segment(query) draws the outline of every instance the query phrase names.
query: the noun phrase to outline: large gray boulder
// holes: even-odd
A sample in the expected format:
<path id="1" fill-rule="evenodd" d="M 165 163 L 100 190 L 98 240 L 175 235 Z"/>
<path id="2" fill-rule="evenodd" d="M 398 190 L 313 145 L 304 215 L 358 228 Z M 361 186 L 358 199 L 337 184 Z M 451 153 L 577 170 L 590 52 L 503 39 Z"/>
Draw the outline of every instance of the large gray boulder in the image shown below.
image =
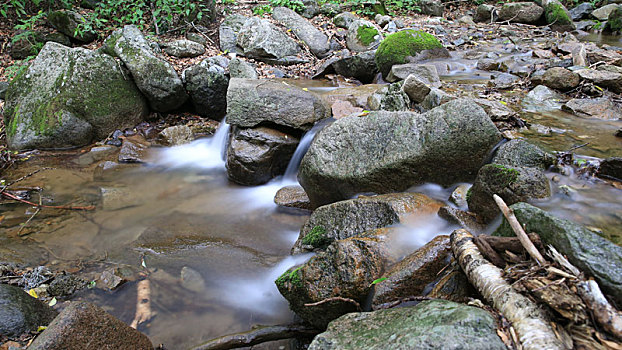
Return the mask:
<path id="1" fill-rule="evenodd" d="M 136 125 L 148 114 L 148 105 L 133 82 L 112 57 L 81 48 L 72 49 L 50 41 L 26 70 L 12 81 L 6 94 L 6 104 L 4 114 L 8 144 L 11 149 L 58 148 L 81 146 L 106 137 L 116 129 Z"/>
<path id="2" fill-rule="evenodd" d="M 32 350 L 65 350 L 78 349 L 85 350 L 118 349 L 150 350 L 154 348 L 148 337 L 109 314 L 99 307 L 86 302 L 71 302 L 58 316 L 33 342 L 28 348 Z"/>
<path id="3" fill-rule="evenodd" d="M 25 333 L 37 330 L 39 326 L 46 326 L 55 318 L 58 313 L 46 304 L 30 296 L 20 288 L 15 286 L 4 284 L 0 284 L 0 334 L 4 336 L 16 338 Z"/>
<path id="4" fill-rule="evenodd" d="M 330 50 L 330 46 L 328 37 L 314 26 L 307 20 L 289 8 L 283 7 L 277 7 L 273 9 L 272 17 L 290 30 L 301 40 L 307 45 L 312 53 L 319 58 L 323 58 L 327 56 Z"/>
<path id="5" fill-rule="evenodd" d="M 154 110 L 162 112 L 169 112 L 181 106 L 188 98 L 181 80 L 172 65 L 155 55 L 149 43 L 137 27 L 133 25 L 127 25 L 117 30 L 105 41 L 104 51 L 120 58 L 130 71 L 139 89 L 145 96 Z"/>
<path id="6" fill-rule="evenodd" d="M 260 19 L 256 17 L 248 18 L 240 30 L 237 40 L 237 44 L 242 50 L 244 55 L 248 57 L 264 61 L 273 62 L 281 60 L 291 56 L 296 56 L 301 50 L 297 43 L 278 28 L 267 20 Z"/>
<path id="7" fill-rule="evenodd" d="M 277 81 L 233 78 L 230 82 L 227 94 L 227 120 L 230 124 L 248 128 L 253 127 L 261 123 L 266 122 L 301 130 L 308 130 L 318 121 L 330 116 L 330 111 L 316 95 L 297 87 Z"/>
<path id="8" fill-rule="evenodd" d="M 222 119 L 226 112 L 226 98 L 229 81 L 224 68 L 219 65 L 212 59 L 206 59 L 198 64 L 184 70 L 182 74 L 182 79 L 197 114 L 217 120 Z"/>
<path id="9" fill-rule="evenodd" d="M 505 3 L 498 12 L 499 20 L 504 21 L 509 21 L 518 23 L 535 24 L 541 18 L 545 10 L 537 4 L 533 2 L 517 2 L 515 3 Z"/>
<path id="10" fill-rule="evenodd" d="M 334 241 L 355 236 L 364 232 L 401 223 L 409 217 L 416 215 L 431 215 L 437 212 L 440 207 L 441 203 L 420 193 L 395 193 L 373 196 L 366 196 L 334 203 L 317 208 L 301 229 L 299 236 L 292 250 L 295 253 L 317 249 L 323 249 Z"/>
<path id="11" fill-rule="evenodd" d="M 383 310 L 361 313 L 353 313 L 343 316 L 329 324 L 328 329 L 314 338 L 308 350 L 353 350 L 357 349 L 382 350 L 414 349 L 427 350 L 445 349 L 450 350 L 505 350 L 506 346 L 496 333 L 497 328 L 495 318 L 483 309 L 449 301 L 439 299 L 422 302 L 416 306 Z"/>
<path id="12" fill-rule="evenodd" d="M 265 127 L 259 127 L 250 129 L 235 128 L 232 133 L 227 152 L 227 160 L 226 165 L 228 178 L 236 183 L 244 185 L 259 185 L 267 182 L 276 176 L 284 173 L 291 158 L 294 153 L 299 142 L 299 139 L 283 132 Z"/>
<path id="13" fill-rule="evenodd" d="M 305 304 L 317 303 L 328 298 L 337 297 L 351 299 L 361 304 L 365 301 L 371 287 L 371 283 L 381 275 L 387 263 L 386 258 L 389 254 L 386 242 L 387 236 L 392 234 L 392 229 L 380 229 L 365 233 L 365 237 L 354 237 L 333 242 L 326 250 L 316 255 L 300 267 L 290 269 L 275 281 L 279 291 L 288 301 L 291 309 L 306 322 L 320 329 L 324 329 L 330 321 L 344 314 L 358 310 L 356 304 L 342 300 L 321 303 L 315 306 L 305 306 Z"/>
<path id="14" fill-rule="evenodd" d="M 525 203 L 517 203 L 510 207 L 526 232 L 533 232 L 539 234 L 543 243 L 552 245 L 572 263 L 585 273 L 594 277 L 598 282 L 600 287 L 615 300 L 617 304 L 622 304 L 622 247 L 617 245 L 582 226 L 571 221 L 559 218 L 540 209 Z M 515 235 L 505 219 L 500 227 L 495 231 L 494 235 L 507 236 Z"/>
<path id="15" fill-rule="evenodd" d="M 611 12 L 612 12 L 619 7 L 620 7 L 620 5 L 615 3 L 611 3 L 603 6 L 593 11 L 592 11 L 591 15 L 597 19 L 601 21 L 606 21 L 608 18 Z"/>
<path id="16" fill-rule="evenodd" d="M 492 163 L 501 165 L 505 165 L 515 167 L 529 167 L 538 168 L 542 170 L 546 170 L 555 163 L 556 159 L 553 155 L 530 143 L 522 139 L 514 139 L 500 146 L 492 160 Z"/>
<path id="17" fill-rule="evenodd" d="M 577 21 L 584 19 L 588 19 L 590 14 L 594 9 L 594 5 L 588 2 L 584 2 L 569 10 L 572 20 Z"/>
<path id="18" fill-rule="evenodd" d="M 467 194 L 467 200 L 470 211 L 478 214 L 484 222 L 489 222 L 495 218 L 500 212 L 493 198 L 494 193 L 498 195 L 509 205 L 530 200 L 550 197 L 551 192 L 550 185 L 548 179 L 541 170 L 535 168 L 521 167 L 517 167 L 495 164 L 488 164 L 481 168 L 473 185 Z"/>
<path id="19" fill-rule="evenodd" d="M 248 17 L 241 15 L 237 14 L 233 14 L 226 17 L 219 27 L 219 31 L 220 51 L 227 53 L 243 54 L 243 50 L 239 47 L 237 45 L 238 36 Z"/>
<path id="20" fill-rule="evenodd" d="M 433 182 L 445 185 L 472 180 L 491 150 L 501 139 L 500 134 L 484 110 L 470 99 L 458 99 L 447 103 L 424 114 L 409 112 L 372 112 L 363 117 L 349 117 L 341 119 L 320 131 L 302 161 L 298 178 L 315 207 L 349 198 L 355 194 L 363 192 L 385 193 L 402 191 L 413 185 L 428 182 Z"/>

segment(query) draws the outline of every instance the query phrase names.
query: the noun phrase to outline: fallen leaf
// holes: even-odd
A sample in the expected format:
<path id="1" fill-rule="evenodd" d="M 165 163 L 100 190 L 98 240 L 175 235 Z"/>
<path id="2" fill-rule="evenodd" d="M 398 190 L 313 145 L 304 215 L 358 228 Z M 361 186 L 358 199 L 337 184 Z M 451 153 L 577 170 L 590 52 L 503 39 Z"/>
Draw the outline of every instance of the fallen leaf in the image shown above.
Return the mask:
<path id="1" fill-rule="evenodd" d="M 28 294 L 32 297 L 37 299 L 38 297 L 38 296 L 35 290 L 34 289 L 30 289 L 28 292 Z"/>

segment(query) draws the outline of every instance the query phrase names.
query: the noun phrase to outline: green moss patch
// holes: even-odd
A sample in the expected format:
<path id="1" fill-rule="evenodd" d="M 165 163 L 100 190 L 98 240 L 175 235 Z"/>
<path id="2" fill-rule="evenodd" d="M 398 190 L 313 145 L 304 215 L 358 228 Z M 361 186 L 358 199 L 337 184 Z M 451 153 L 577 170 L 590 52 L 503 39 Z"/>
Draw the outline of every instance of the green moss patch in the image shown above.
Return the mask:
<path id="1" fill-rule="evenodd" d="M 365 46 L 367 46 L 374 42 L 375 38 L 379 33 L 378 33 L 377 29 L 371 26 L 359 26 L 357 30 L 357 37 L 360 43 L 364 45 Z"/>
<path id="2" fill-rule="evenodd" d="M 570 25 L 573 23 L 571 19 L 568 15 L 565 8 L 560 3 L 552 2 L 547 5 L 545 13 L 545 17 L 548 24 L 563 25 Z"/>
<path id="3" fill-rule="evenodd" d="M 331 239 L 326 236 L 326 229 L 322 226 L 314 226 L 308 234 L 303 237 L 302 242 L 303 245 L 310 245 L 316 248 L 322 248 L 331 243 Z"/>
<path id="4" fill-rule="evenodd" d="M 520 174 L 518 170 L 502 165 L 496 164 L 491 164 L 490 166 L 496 169 L 496 176 L 495 180 L 503 183 L 510 184 L 515 182 L 518 178 Z"/>
<path id="5" fill-rule="evenodd" d="M 387 36 L 383 42 L 379 46 L 376 52 L 375 61 L 381 73 L 386 77 L 393 65 L 406 63 L 409 56 L 414 56 L 422 51 L 443 47 L 439 40 L 431 34 L 421 31 L 409 29 L 401 31 Z"/>
<path id="6" fill-rule="evenodd" d="M 300 274 L 300 270 L 302 266 L 290 271 L 289 270 L 285 272 L 279 277 L 275 281 L 275 283 L 280 290 L 284 288 L 286 283 L 290 283 L 297 287 L 303 287 L 302 280 Z"/>

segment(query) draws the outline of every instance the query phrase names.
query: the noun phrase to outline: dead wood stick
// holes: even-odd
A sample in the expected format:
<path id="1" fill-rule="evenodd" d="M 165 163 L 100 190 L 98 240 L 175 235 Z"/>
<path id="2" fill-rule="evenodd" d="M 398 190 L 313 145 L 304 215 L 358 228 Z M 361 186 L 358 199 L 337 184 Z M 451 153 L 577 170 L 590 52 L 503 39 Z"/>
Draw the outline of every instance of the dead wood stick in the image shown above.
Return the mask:
<path id="1" fill-rule="evenodd" d="M 137 288 L 137 301 L 135 317 L 130 326 L 136 329 L 138 325 L 149 320 L 152 316 L 151 305 L 151 294 L 150 283 L 148 279 L 138 281 Z"/>
<path id="2" fill-rule="evenodd" d="M 474 241 L 477 246 L 482 254 L 496 266 L 500 268 L 505 267 L 506 263 L 504 259 L 498 254 L 496 250 L 492 248 L 490 244 L 484 239 L 479 236 L 474 239 Z"/>
<path id="3" fill-rule="evenodd" d="M 270 341 L 299 337 L 304 336 L 309 337 L 320 333 L 322 331 L 302 325 L 289 325 L 287 326 L 272 326 L 260 327 L 247 332 L 232 334 L 211 340 L 193 349 L 194 350 L 225 350 L 251 346 Z"/>
<path id="4" fill-rule="evenodd" d="M 521 294 L 515 291 L 511 286 L 502 276 L 502 271 L 483 258 L 473 241 L 473 236 L 467 231 L 462 228 L 451 233 L 451 244 L 453 253 L 462 268 L 465 272 L 471 284 L 500 312 L 512 323 L 525 350 L 548 349 L 564 349 L 563 345 L 556 337 L 554 332 L 545 316 L 536 304 Z"/>
<path id="5" fill-rule="evenodd" d="M 544 265 L 546 261 L 531 241 L 516 218 L 513 212 L 498 195 L 494 194 L 493 197 L 497 205 L 500 209 L 508 221 L 511 227 L 529 255 L 540 265 Z"/>
<path id="6" fill-rule="evenodd" d="M 503 237 L 481 234 L 477 236 L 478 240 L 485 240 L 495 251 L 500 252 L 509 251 L 516 254 L 521 254 L 525 252 L 525 250 L 523 246 L 517 237 Z M 527 235 L 534 244 L 538 249 L 542 248 L 542 244 L 539 235 L 532 233 Z"/>
<path id="7" fill-rule="evenodd" d="M 356 306 L 358 311 L 362 311 L 362 309 L 360 305 L 356 300 L 348 298 L 340 297 L 332 297 L 313 303 L 307 303 L 303 305 L 306 307 L 317 306 L 328 302 L 337 301 L 341 301 L 350 303 L 355 305 Z"/>
<path id="8" fill-rule="evenodd" d="M 22 199 L 7 192 L 2 192 L 1 195 L 10 199 L 18 201 L 24 203 L 28 204 L 34 207 L 41 208 L 59 209 L 68 210 L 94 210 L 96 206 L 56 206 L 42 205 Z"/>
<path id="9" fill-rule="evenodd" d="M 597 322 L 607 331 L 619 339 L 622 339 L 622 313 L 614 308 L 607 300 L 602 293 L 596 281 L 592 280 L 578 282 L 577 284 L 578 290 L 581 297 L 592 312 L 593 315 Z"/>

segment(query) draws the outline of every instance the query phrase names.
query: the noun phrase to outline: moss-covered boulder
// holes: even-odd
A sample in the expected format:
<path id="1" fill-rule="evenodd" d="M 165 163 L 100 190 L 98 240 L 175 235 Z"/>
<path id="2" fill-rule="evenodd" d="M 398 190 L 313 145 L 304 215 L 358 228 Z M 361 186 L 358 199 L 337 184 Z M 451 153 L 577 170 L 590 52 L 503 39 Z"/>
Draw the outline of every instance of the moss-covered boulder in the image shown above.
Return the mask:
<path id="1" fill-rule="evenodd" d="M 380 72 L 386 77 L 390 71 L 392 66 L 396 64 L 403 64 L 408 62 L 410 57 L 414 57 L 427 51 L 429 58 L 433 58 L 437 56 L 446 57 L 447 54 L 439 40 L 431 34 L 417 30 L 408 29 L 390 35 L 385 38 L 379 46 L 376 52 L 375 60 Z"/>
<path id="2" fill-rule="evenodd" d="M 306 306 L 305 304 L 317 303 L 329 298 L 336 297 L 351 299 L 362 305 L 368 296 L 373 281 L 381 276 L 386 264 L 386 257 L 389 255 L 386 242 L 387 236 L 392 234 L 392 229 L 379 229 L 365 233 L 363 237 L 354 237 L 334 242 L 328 246 L 326 250 L 316 255 L 300 267 L 291 268 L 275 281 L 279 291 L 288 301 L 291 309 L 306 322 L 320 329 L 324 329 L 330 321 L 344 314 L 357 311 L 357 304 L 343 300 L 336 300 L 325 302 L 312 306 Z"/>
<path id="3" fill-rule="evenodd" d="M 609 14 L 608 19 L 605 26 L 604 31 L 609 32 L 622 32 L 622 6 L 618 6 Z"/>
<path id="4" fill-rule="evenodd" d="M 549 24 L 552 30 L 560 32 L 572 31 L 576 28 L 571 17 L 570 13 L 562 3 L 557 0 L 547 0 L 543 1 L 543 5 L 545 12 L 545 17 L 547 24 Z"/>
<path id="5" fill-rule="evenodd" d="M 550 197 L 551 192 L 549 182 L 545 175 L 539 169 L 524 167 L 514 167 L 497 164 L 488 164 L 481 168 L 473 185 L 467 194 L 467 199 L 469 210 L 477 214 L 486 222 L 488 222 L 495 218 L 500 212 L 493 198 L 494 193 L 498 195 L 509 205 L 519 202 L 533 199 Z"/>
<path id="6" fill-rule="evenodd" d="M 133 25 L 127 25 L 113 32 L 106 40 L 103 50 L 108 53 L 120 58 L 123 63 L 127 66 L 139 89 L 146 97 L 150 105 L 154 110 L 162 112 L 169 112 L 181 106 L 188 98 L 182 82 L 172 65 L 154 53 L 150 44 L 137 27 Z"/>
<path id="7" fill-rule="evenodd" d="M 494 317 L 483 309 L 440 299 L 425 301 L 413 307 L 398 308 L 369 312 L 348 314 L 330 323 L 328 329 L 314 338 L 308 350 L 348 350 L 361 349 L 374 350 L 397 349 L 408 349 L 431 350 L 435 349 L 458 350 L 505 350 L 506 346 L 496 333 L 497 326 Z"/>
<path id="8" fill-rule="evenodd" d="M 417 215 L 423 216 L 435 214 L 443 204 L 420 193 L 395 193 L 375 196 L 362 196 L 358 198 L 337 202 L 317 208 L 302 228 L 298 239 L 294 245 L 293 252 L 311 251 L 317 249 L 323 249 L 334 241 L 351 237 L 366 231 L 401 223 L 408 218 Z"/>
<path id="9" fill-rule="evenodd" d="M 358 19 L 351 23 L 348 28 L 348 31 L 346 35 L 346 45 L 351 51 L 362 52 L 370 50 L 376 47 L 380 44 L 382 37 L 377 27 L 371 22 L 366 20 Z"/>
<path id="10" fill-rule="evenodd" d="M 589 275 L 595 278 L 604 292 L 612 296 L 618 304 L 622 304 L 622 247 L 619 246 L 589 230 L 583 226 L 568 220 L 559 218 L 547 212 L 526 203 L 518 203 L 510 206 L 518 220 L 523 226 L 527 232 L 533 232 L 538 233 L 544 243 L 552 245 L 561 253 L 567 257 L 570 262 Z M 505 219 L 500 227 L 495 231 L 494 235 L 507 236 L 514 236 L 513 231 Z"/>
<path id="11" fill-rule="evenodd" d="M 90 30 L 85 30 L 83 27 L 78 30 L 80 24 L 86 21 L 83 16 L 76 12 L 72 11 L 64 11 L 54 11 L 48 14 L 48 22 L 60 32 L 75 40 L 85 43 L 91 42 L 97 38 L 97 32 Z"/>
<path id="12" fill-rule="evenodd" d="M 4 116 L 9 147 L 16 150 L 39 148 L 43 149 L 81 146 L 103 138 L 118 128 L 132 126 L 142 121 L 149 111 L 146 102 L 128 75 L 111 56 L 80 48 L 72 49 L 53 42 L 48 42 L 37 57 L 26 70 L 12 81 L 6 95 L 6 103 Z"/>
<path id="13" fill-rule="evenodd" d="M 341 118 L 318 133 L 301 163 L 298 178 L 315 207 L 350 198 L 357 193 L 368 192 L 382 193 L 401 192 L 414 185 L 431 181 L 439 184 L 448 185 L 463 181 L 472 181 L 490 151 L 500 140 L 500 134 L 484 110 L 471 99 L 456 99 L 426 113 L 374 111 L 365 116 Z"/>

